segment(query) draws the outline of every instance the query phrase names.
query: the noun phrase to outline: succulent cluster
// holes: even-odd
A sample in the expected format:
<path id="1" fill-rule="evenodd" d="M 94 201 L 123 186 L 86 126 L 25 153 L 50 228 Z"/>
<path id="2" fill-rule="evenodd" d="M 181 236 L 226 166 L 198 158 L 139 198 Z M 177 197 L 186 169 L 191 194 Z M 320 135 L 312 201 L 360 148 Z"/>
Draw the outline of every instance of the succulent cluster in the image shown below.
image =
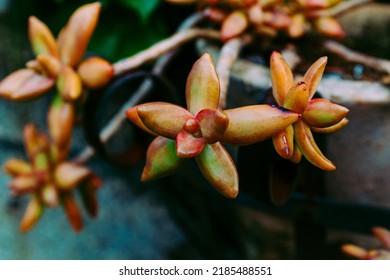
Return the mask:
<path id="1" fill-rule="evenodd" d="M 388 229 L 381 227 L 374 227 L 372 230 L 373 235 L 379 240 L 383 247 L 376 249 L 367 250 L 359 246 L 352 244 L 346 244 L 342 246 L 342 251 L 346 254 L 354 258 L 365 260 L 390 260 L 390 232 Z"/>
<path id="2" fill-rule="evenodd" d="M 109 62 L 99 57 L 91 57 L 80 62 L 84 55 L 87 46 L 96 26 L 101 8 L 101 4 L 96 2 L 82 6 L 75 11 L 59 34 L 56 40 L 48 27 L 36 17 L 30 16 L 28 23 L 28 33 L 31 46 L 36 58 L 26 63 L 26 68 L 18 70 L 12 73 L 3 80 L 0 84 L 0 97 L 16 101 L 28 100 L 41 95 L 56 87 L 58 92 L 65 101 L 75 101 L 80 97 L 83 91 L 83 86 L 90 88 L 95 88 L 100 87 L 109 82 L 113 75 L 113 68 Z"/>
<path id="3" fill-rule="evenodd" d="M 324 98 L 313 98 L 322 77 L 327 61 L 327 57 L 321 57 L 309 68 L 301 80 L 294 83 L 292 72 L 282 56 L 277 52 L 273 52 L 270 61 L 272 87 L 273 95 L 278 105 L 300 114 L 302 116 L 300 120 L 282 130 L 273 136 L 273 143 L 275 148 L 279 155 L 296 163 L 301 160 L 302 155 L 310 162 L 314 165 L 324 170 L 333 170 L 336 168 L 334 164 L 326 158 L 318 147 L 313 136 L 312 131 L 319 133 L 328 133 L 337 131 L 349 123 L 345 117 L 349 110 L 343 106 L 335 104 Z"/>
<path id="4" fill-rule="evenodd" d="M 20 226 L 21 231 L 25 232 L 31 229 L 41 216 L 45 207 L 52 208 L 62 204 L 71 225 L 76 232 L 82 229 L 82 216 L 73 194 L 73 190 L 79 191 L 88 213 L 92 216 L 96 216 L 98 208 L 96 192 L 101 183 L 98 177 L 88 168 L 76 163 L 67 160 L 70 148 L 73 128 L 76 116 L 76 101 L 82 96 L 84 87 L 95 88 L 100 87 L 109 82 L 113 75 L 113 68 L 109 62 L 99 57 L 92 57 L 82 60 L 87 46 L 97 23 L 101 7 L 98 2 L 82 6 L 74 12 L 56 40 L 47 26 L 34 16 L 30 17 L 28 23 L 28 33 L 32 49 L 36 56 L 34 60 L 27 62 L 26 67 L 10 74 L 0 82 L 0 97 L 14 101 L 23 101 L 32 99 L 48 92 L 53 88 L 57 89 L 47 114 L 48 135 L 39 132 L 33 124 L 26 125 L 23 135 L 28 161 L 17 159 L 10 159 L 4 165 L 5 171 L 13 177 L 9 185 L 12 194 L 16 196 L 30 194 L 31 198 Z"/>
<path id="5" fill-rule="evenodd" d="M 9 185 L 12 195 L 16 196 L 27 195 L 31 196 L 20 225 L 20 230 L 23 232 L 30 230 L 40 218 L 43 212 L 46 207 L 53 208 L 61 204 L 74 231 L 80 231 L 83 225 L 82 216 L 73 193 L 76 189 L 80 192 L 84 205 L 89 213 L 92 217 L 97 214 L 98 208 L 96 193 L 101 184 L 99 178 L 89 169 L 79 164 L 62 160 L 61 156 L 58 152 L 58 146 L 44 134 L 40 133 L 33 124 L 29 124 L 24 127 L 23 135 L 26 153 L 28 157 L 28 161 L 14 158 L 8 160 L 4 165 L 5 171 L 13 177 Z"/>
<path id="6" fill-rule="evenodd" d="M 284 32 L 292 38 L 298 38 L 302 36 L 309 30 L 314 29 L 321 34 L 329 37 L 338 38 L 342 38 L 344 34 L 343 28 L 335 18 L 324 12 L 342 1 L 343 0 L 291 0 L 287 1 L 281 0 L 182 0 L 165 0 L 168 2 L 179 4 L 184 4 L 197 3 L 200 9 L 204 9 L 205 13 L 210 20 L 221 24 L 221 40 L 226 41 L 240 35 L 245 31 L 249 29 L 261 35 L 265 35 L 273 37 L 280 31 Z"/>
<path id="7" fill-rule="evenodd" d="M 315 143 L 310 128 L 323 132 L 329 132 L 344 125 L 348 122 L 343 120 L 348 110 L 343 107 L 322 99 L 312 99 L 323 73 L 327 58 L 322 58 L 313 65 L 304 76 L 303 80 L 294 85 L 291 71 L 279 53 L 274 52 L 271 58 L 271 66 L 273 89 L 275 97 L 281 107 L 262 104 L 247 106 L 226 110 L 218 108 L 219 98 L 219 80 L 212 59 L 208 53 L 203 54 L 194 65 L 188 77 L 186 87 L 186 98 L 188 110 L 173 104 L 161 102 L 154 102 L 137 105 L 127 110 L 127 116 L 135 125 L 158 137 L 150 144 L 147 154 L 147 162 L 142 175 L 142 181 L 159 178 L 170 174 L 183 164 L 184 159 L 194 157 L 206 179 L 220 192 L 231 199 L 238 195 L 238 175 L 233 161 L 221 143 L 233 145 L 250 145 L 264 140 L 273 137 L 276 150 L 284 157 L 299 163 L 302 154 L 315 165 L 326 170 L 332 170 L 336 167 L 325 158 Z"/>

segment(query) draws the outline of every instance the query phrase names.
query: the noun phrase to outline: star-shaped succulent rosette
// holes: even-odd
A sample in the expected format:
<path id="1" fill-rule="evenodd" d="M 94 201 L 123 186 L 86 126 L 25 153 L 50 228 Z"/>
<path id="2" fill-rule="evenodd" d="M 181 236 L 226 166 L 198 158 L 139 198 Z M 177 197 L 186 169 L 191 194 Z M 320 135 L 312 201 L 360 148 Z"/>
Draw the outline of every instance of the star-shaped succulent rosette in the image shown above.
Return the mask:
<path id="1" fill-rule="evenodd" d="M 28 160 L 13 158 L 8 160 L 4 165 L 4 170 L 13 177 L 9 185 L 10 190 L 12 195 L 16 196 L 29 195 L 30 199 L 20 225 L 20 230 L 27 233 L 38 222 L 46 208 L 54 208 L 61 204 L 74 231 L 80 231 L 83 226 L 82 214 L 77 204 L 74 191 L 80 192 L 82 201 L 89 215 L 93 217 L 97 215 L 98 207 L 96 193 L 101 184 L 100 179 L 88 168 L 77 163 L 63 160 L 56 144 L 52 141 L 44 134 L 39 132 L 33 124 L 29 124 L 24 127 L 23 135 L 26 152 L 28 156 Z M 55 115 L 58 113 L 51 113 Z"/>
<path id="2" fill-rule="evenodd" d="M 335 104 L 328 100 L 323 98 L 313 98 L 322 77 L 327 61 L 327 57 L 322 57 L 312 64 L 305 74 L 302 79 L 294 83 L 293 75 L 291 70 L 281 55 L 276 51 L 272 53 L 270 61 L 272 88 L 273 95 L 277 103 L 285 108 L 302 115 L 301 119 L 273 136 L 273 143 L 275 148 L 279 155 L 294 162 L 298 163 L 301 159 L 302 155 L 312 164 L 324 170 L 333 170 L 337 167 L 330 160 L 325 157 L 315 142 L 312 131 L 319 133 L 328 133 L 337 131 L 346 125 L 348 121 L 345 117 L 349 110 L 341 105 Z"/>
<path id="3" fill-rule="evenodd" d="M 262 141 L 291 124 L 299 119 L 299 114 L 270 105 L 256 105 L 237 108 L 224 111 L 218 108 L 220 93 L 219 79 L 210 55 L 206 52 L 195 62 L 188 76 L 186 87 L 186 97 L 187 109 L 173 104 L 162 102 L 154 102 L 137 105 L 127 110 L 126 114 L 131 121 L 139 127 L 152 134 L 157 136 L 150 145 L 147 152 L 147 161 L 143 171 L 141 179 L 145 181 L 159 178 L 170 174 L 180 167 L 185 159 L 194 157 L 201 171 L 210 184 L 218 191 L 227 197 L 234 198 L 238 195 L 238 174 L 234 163 L 231 157 L 224 147 L 221 142 L 236 145 L 247 145 Z"/>
<path id="4" fill-rule="evenodd" d="M 26 68 L 15 71 L 5 78 L 0 84 L 0 97 L 11 100 L 20 101 L 32 99 L 41 95 L 56 87 L 62 98 L 67 101 L 73 101 L 78 99 L 81 95 L 83 90 L 83 86 L 90 88 L 97 88 L 102 86 L 108 82 L 113 76 L 113 68 L 109 62 L 99 57 L 91 57 L 86 59 L 80 63 L 85 52 L 90 39 L 96 27 L 101 7 L 100 3 L 96 2 L 91 4 L 87 4 L 79 8 L 74 12 L 56 40 L 48 27 L 36 17 L 31 16 L 28 21 L 28 33 L 31 46 L 36 58 L 26 63 Z"/>

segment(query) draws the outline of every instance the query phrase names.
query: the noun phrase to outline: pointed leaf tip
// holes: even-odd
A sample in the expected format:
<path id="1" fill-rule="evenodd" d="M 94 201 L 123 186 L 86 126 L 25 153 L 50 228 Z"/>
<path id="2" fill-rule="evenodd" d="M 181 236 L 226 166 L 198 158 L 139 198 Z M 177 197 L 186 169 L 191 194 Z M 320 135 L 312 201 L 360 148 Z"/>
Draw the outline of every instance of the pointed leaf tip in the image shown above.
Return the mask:
<path id="1" fill-rule="evenodd" d="M 45 54 L 50 55 L 57 57 L 59 56 L 58 51 L 57 44 L 55 39 L 49 28 L 44 23 L 34 16 L 30 16 L 28 20 L 28 33 L 31 46 L 35 55 Z"/>
<path id="2" fill-rule="evenodd" d="M 186 84 L 186 97 L 187 107 L 190 112 L 195 116 L 203 109 L 209 108 L 210 109 L 217 109 L 219 101 L 220 89 L 219 79 L 213 62 L 211 57 L 209 53 L 205 53 L 195 62 L 188 76 Z"/>
<path id="3" fill-rule="evenodd" d="M 271 79 L 272 85 L 272 89 L 273 95 L 279 106 L 283 106 L 284 99 L 293 84 L 293 75 L 291 70 L 289 66 L 285 61 L 281 54 L 277 51 L 273 51 L 271 55 L 270 62 Z"/>
<path id="4" fill-rule="evenodd" d="M 66 65 L 73 67 L 77 64 L 84 54 L 88 44 L 97 24 L 101 8 L 101 5 L 98 1 L 93 3 L 84 5 L 80 7 L 72 14 L 63 30 L 61 32 L 58 39 L 59 48 L 61 61 Z"/>

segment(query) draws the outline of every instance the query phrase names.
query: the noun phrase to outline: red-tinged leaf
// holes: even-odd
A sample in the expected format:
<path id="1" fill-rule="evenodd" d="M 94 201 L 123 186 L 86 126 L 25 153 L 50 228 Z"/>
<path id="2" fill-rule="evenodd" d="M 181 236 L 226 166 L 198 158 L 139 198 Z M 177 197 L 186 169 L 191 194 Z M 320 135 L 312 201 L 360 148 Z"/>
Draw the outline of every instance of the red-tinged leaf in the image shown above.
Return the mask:
<path id="1" fill-rule="evenodd" d="M 307 106 L 306 110 L 303 114 L 303 118 L 306 123 L 311 126 L 321 128 L 332 126 L 338 123 L 346 116 L 349 111 L 346 107 L 333 103 L 327 99 L 319 98 L 315 98 L 310 101 Z"/>
<path id="2" fill-rule="evenodd" d="M 263 20 L 263 11 L 260 3 L 256 3 L 256 4 L 251 6 L 248 10 L 248 15 L 249 21 L 251 24 L 258 25 L 262 24 Z"/>
<path id="3" fill-rule="evenodd" d="M 301 81 L 300 81 L 291 88 L 285 97 L 283 107 L 286 107 L 285 108 L 301 114 L 305 111 L 307 104 L 309 100 L 309 91 L 307 86 L 305 82 Z"/>
<path id="4" fill-rule="evenodd" d="M 186 97 L 187 107 L 190 112 L 195 116 L 203 109 L 217 109 L 219 101 L 220 92 L 220 88 L 218 76 L 213 62 L 211 56 L 207 53 L 205 53 L 196 61 L 191 70 L 187 79 L 186 86 Z"/>
<path id="5" fill-rule="evenodd" d="M 242 34 L 247 28 L 249 24 L 247 16 L 241 11 L 238 10 L 233 12 L 226 17 L 222 24 L 221 29 L 221 39 L 224 43 L 225 42 Z"/>
<path id="6" fill-rule="evenodd" d="M 341 39 L 345 37 L 345 32 L 343 28 L 340 23 L 336 19 L 332 17 L 328 17 L 324 16 L 325 17 L 321 17 L 317 18 L 314 22 L 314 25 L 316 29 L 319 33 L 328 37 L 334 38 L 337 39 Z"/>
<path id="7" fill-rule="evenodd" d="M 81 96 L 82 92 L 82 83 L 80 78 L 76 72 L 71 68 L 67 66 L 66 66 L 61 69 L 61 70 L 57 78 L 56 83 L 57 89 L 61 96 L 63 100 L 70 102 L 72 102 L 76 100 Z"/>
<path id="8" fill-rule="evenodd" d="M 57 45 L 55 38 L 47 26 L 37 18 L 33 16 L 30 16 L 28 22 L 28 33 L 30 41 L 31 46 L 35 55 L 39 55 L 44 54 L 51 55 L 55 57 L 59 57 Z"/>
<path id="9" fill-rule="evenodd" d="M 327 170 L 328 171 L 337 169 L 336 167 L 330 160 L 325 157 L 317 145 L 313 137 L 312 133 L 310 129 L 301 119 L 300 121 L 294 123 L 294 133 L 295 141 L 302 153 L 305 158 L 311 163 L 319 168 L 323 170 Z"/>
<path id="10" fill-rule="evenodd" d="M 111 64 L 106 60 L 102 58 L 98 57 L 91 57 L 81 62 L 78 68 L 78 73 L 84 85 L 89 88 L 94 89 L 102 87 L 108 83 L 112 78 L 114 74 L 114 70 Z"/>
<path id="11" fill-rule="evenodd" d="M 14 158 L 10 159 L 5 162 L 3 167 L 5 172 L 10 175 L 13 176 L 17 176 L 31 174 L 33 171 L 33 169 L 30 163 L 26 161 Z"/>
<path id="12" fill-rule="evenodd" d="M 311 66 L 306 72 L 302 80 L 306 83 L 309 89 L 309 100 L 313 97 L 322 78 L 323 73 L 327 62 L 327 57 L 323 57 L 319 58 L 316 62 L 314 62 Z"/>
<path id="13" fill-rule="evenodd" d="M 273 10 L 264 12 L 263 17 L 263 23 L 277 30 L 282 30 L 288 28 L 288 27 L 291 23 L 291 19 L 289 15 L 284 11 L 282 10 L 275 9 Z"/>
<path id="14" fill-rule="evenodd" d="M 372 230 L 373 233 L 376 238 L 381 241 L 381 242 L 385 247 L 385 248 L 390 250 L 390 231 L 385 228 L 381 227 L 374 227 Z"/>
<path id="15" fill-rule="evenodd" d="M 217 143 L 213 144 L 206 144 L 202 152 L 197 156 L 195 158 L 200 169 L 202 173 L 208 181 L 217 191 L 221 193 L 225 196 L 229 198 L 234 198 L 238 195 L 239 187 L 239 180 L 237 171 L 234 163 L 228 152 L 225 149 L 218 141 Z"/>
<path id="16" fill-rule="evenodd" d="M 96 185 L 96 181 L 100 182 L 100 179 L 96 176 L 92 176 L 87 182 L 83 182 L 79 188 L 78 188 L 80 192 L 83 204 L 85 208 L 90 216 L 91 217 L 96 217 L 98 213 L 99 205 L 97 197 L 97 189 Z"/>
<path id="17" fill-rule="evenodd" d="M 344 127 L 349 123 L 349 120 L 347 118 L 343 118 L 341 121 L 334 125 L 323 128 L 311 127 L 311 129 L 313 132 L 320 133 L 333 133 L 338 131 Z"/>
<path id="18" fill-rule="evenodd" d="M 48 141 L 45 135 L 44 135 L 40 133 L 35 125 L 30 123 L 30 124 L 25 125 L 25 126 L 23 130 L 23 140 L 26 152 L 32 162 L 37 155 L 39 153 L 45 153 L 47 147 Z"/>
<path id="19" fill-rule="evenodd" d="M 273 95 L 275 99 L 280 106 L 283 106 L 284 99 L 289 90 L 293 84 L 293 76 L 292 72 L 290 68 L 283 58 L 280 53 L 274 51 L 271 56 L 270 60 L 270 64 L 271 78 Z"/>
<path id="20" fill-rule="evenodd" d="M 24 215 L 20 224 L 20 231 L 24 233 L 28 231 L 38 222 L 42 215 L 44 207 L 38 196 L 34 195 L 30 200 L 25 211 Z"/>
<path id="21" fill-rule="evenodd" d="M 60 95 L 56 95 L 49 110 L 47 118 L 49 131 L 51 138 L 55 144 L 61 148 L 66 147 L 70 144 L 75 118 L 75 109 L 73 103 L 63 101 Z"/>
<path id="22" fill-rule="evenodd" d="M 134 106 L 126 110 L 126 115 L 130 121 L 138 127 L 152 135 L 157 136 L 159 135 L 157 134 L 146 127 L 143 123 L 138 114 L 138 108 L 139 106 L 143 106 L 143 104 L 135 106 Z"/>
<path id="23" fill-rule="evenodd" d="M 142 122 L 146 127 L 152 131 L 157 134 L 171 139 L 175 139 L 177 135 L 182 129 L 187 120 L 195 117 L 185 109 L 179 106 L 168 103 L 160 102 L 152 102 L 143 104 L 137 106 L 137 111 L 138 115 Z"/>
<path id="24" fill-rule="evenodd" d="M 203 150 L 205 143 L 204 139 L 195 137 L 191 134 L 184 131 L 182 131 L 177 135 L 176 142 L 176 153 L 179 158 L 189 158 L 193 157 L 197 155 Z"/>
<path id="25" fill-rule="evenodd" d="M 9 185 L 9 189 L 10 189 L 12 194 L 15 195 L 20 195 L 33 192 L 34 191 L 39 188 L 39 182 L 35 175 L 33 174 L 26 174 L 28 175 L 24 175 L 18 176 L 11 181 Z"/>
<path id="26" fill-rule="evenodd" d="M 68 162 L 63 162 L 58 165 L 55 169 L 53 178 L 58 188 L 62 190 L 70 190 L 76 187 L 83 181 L 87 179 L 92 173 L 90 169 L 83 166 L 79 164 Z"/>
<path id="27" fill-rule="evenodd" d="M 15 101 L 24 101 L 32 99 L 37 97 L 49 91 L 54 85 L 54 80 L 38 73 L 31 69 L 20 69 L 8 75 L 5 79 L 1 81 L 0 86 L 0 97 L 1 97 Z"/>
<path id="28" fill-rule="evenodd" d="M 273 106 L 262 104 L 260 105 L 253 105 L 227 110 L 224 112 L 228 115 L 229 121 L 229 125 L 224 135 L 220 141 L 224 143 L 236 145 L 247 145 L 260 142 L 274 135 L 288 126 L 297 121 L 300 117 L 300 115 L 294 112 Z"/>
<path id="29" fill-rule="evenodd" d="M 179 168 L 183 163 L 183 159 L 179 158 L 176 153 L 176 146 L 175 141 L 164 137 L 159 136 L 154 139 L 150 145 L 147 151 L 146 160 L 146 164 L 143 170 L 141 180 L 145 181 L 157 179 L 171 174 Z"/>
<path id="30" fill-rule="evenodd" d="M 275 149 L 280 156 L 286 159 L 290 159 L 292 157 L 294 150 L 294 130 L 291 124 L 288 127 L 283 130 L 282 130 L 276 134 L 272 138 Z"/>
<path id="31" fill-rule="evenodd" d="M 300 149 L 297 145 L 294 145 L 294 149 L 293 154 L 289 160 L 294 163 L 298 164 L 301 161 L 302 157 L 302 153 Z"/>
<path id="32" fill-rule="evenodd" d="M 200 125 L 202 136 L 206 143 L 211 144 L 215 143 L 221 139 L 225 132 L 227 128 L 229 121 L 228 116 L 223 112 L 219 110 L 215 109 L 204 109 L 199 112 L 196 117 Z"/>
<path id="33" fill-rule="evenodd" d="M 79 232 L 82 230 L 83 226 L 83 222 L 81 213 L 79 208 L 74 197 L 71 192 L 62 192 L 61 197 L 62 204 L 68 220 L 74 231 Z"/>
<path id="34" fill-rule="evenodd" d="M 352 257 L 359 259 L 366 259 L 368 255 L 368 251 L 363 248 L 360 247 L 352 244 L 346 244 L 341 247 L 341 251 L 346 254 Z"/>
<path id="35" fill-rule="evenodd" d="M 98 2 L 87 4 L 80 7 L 73 13 L 68 22 L 59 36 L 58 41 L 61 61 L 66 65 L 73 67 L 80 61 L 84 54 L 88 44 L 97 24 L 101 8 L 101 4 Z"/>

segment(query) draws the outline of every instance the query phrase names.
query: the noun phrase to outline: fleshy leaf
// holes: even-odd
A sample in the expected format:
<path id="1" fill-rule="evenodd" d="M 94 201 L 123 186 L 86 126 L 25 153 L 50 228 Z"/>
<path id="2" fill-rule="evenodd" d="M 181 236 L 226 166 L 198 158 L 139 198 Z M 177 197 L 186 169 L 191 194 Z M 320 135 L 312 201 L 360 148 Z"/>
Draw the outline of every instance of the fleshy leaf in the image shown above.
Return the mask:
<path id="1" fill-rule="evenodd" d="M 26 175 L 22 175 L 15 178 L 10 182 L 9 187 L 13 195 L 21 195 L 27 193 L 33 192 L 35 190 L 39 187 L 39 182 L 37 178 L 32 174 L 28 174 Z"/>
<path id="2" fill-rule="evenodd" d="M 177 135 L 176 142 L 176 153 L 179 158 L 189 158 L 193 157 L 197 155 L 203 150 L 205 143 L 204 139 L 195 137 L 191 134 L 184 131 L 182 131 Z"/>
<path id="3" fill-rule="evenodd" d="M 316 29 L 320 34 L 333 38 L 337 39 L 341 39 L 345 37 L 345 32 L 338 20 L 332 17 L 324 16 L 318 18 L 314 21 L 314 25 Z"/>
<path id="4" fill-rule="evenodd" d="M 59 148 L 65 147 L 70 144 L 75 116 L 75 112 L 74 105 L 69 102 L 64 102 L 58 94 L 54 99 L 50 107 L 47 118 L 49 131 L 51 138 L 57 146 L 61 147 Z"/>
<path id="5" fill-rule="evenodd" d="M 43 205 L 38 196 L 34 195 L 30 200 L 25 211 L 24 215 L 20 224 L 20 231 L 22 232 L 26 232 L 28 231 L 38 222 L 42 215 L 43 211 Z"/>
<path id="6" fill-rule="evenodd" d="M 217 109 L 219 101 L 220 89 L 219 81 L 214 64 L 211 57 L 208 53 L 205 53 L 195 62 L 188 76 L 186 84 L 186 97 L 187 107 L 190 112 L 195 116 L 203 109 Z"/>
<path id="7" fill-rule="evenodd" d="M 41 193 L 42 201 L 47 207 L 54 208 L 58 206 L 59 202 L 59 195 L 55 185 L 54 185 L 50 183 L 45 185 L 44 185 L 41 190 Z"/>
<path id="8" fill-rule="evenodd" d="M 321 169 L 326 170 L 335 170 L 336 168 L 334 164 L 330 160 L 325 157 L 315 142 L 311 130 L 302 120 L 294 123 L 294 135 L 296 143 L 300 149 L 305 158 L 311 163 Z"/>
<path id="9" fill-rule="evenodd" d="M 18 159 L 13 158 L 6 161 L 3 167 L 5 172 L 8 174 L 12 175 L 10 176 L 15 176 L 31 174 L 33 170 L 33 169 L 30 163 L 26 161 Z"/>
<path id="10" fill-rule="evenodd" d="M 292 157 L 294 150 L 294 132 L 293 127 L 294 126 L 290 125 L 283 130 L 282 130 L 275 135 L 272 138 L 275 149 L 280 156 L 286 159 L 290 159 Z"/>
<path id="11" fill-rule="evenodd" d="M 146 160 L 146 164 L 143 170 L 141 180 L 145 181 L 157 179 L 171 174 L 179 168 L 183 163 L 183 159 L 179 158 L 176 153 L 176 146 L 175 141 L 161 136 L 157 136 L 152 142 L 149 147 L 147 151 Z"/>
<path id="12" fill-rule="evenodd" d="M 372 230 L 373 233 L 377 239 L 381 241 L 381 242 L 386 248 L 390 250 L 390 231 L 385 228 L 381 227 L 374 227 Z"/>
<path id="13" fill-rule="evenodd" d="M 89 88 L 94 89 L 99 88 L 105 85 L 110 81 L 114 74 L 114 70 L 111 64 L 106 60 L 102 58 L 98 57 L 91 57 L 81 62 L 78 68 L 78 73 L 84 85 Z"/>
<path id="14" fill-rule="evenodd" d="M 74 101 L 78 99 L 81 95 L 82 93 L 82 85 L 80 77 L 77 74 L 73 69 L 67 66 L 66 66 L 61 69 L 61 72 L 57 78 L 56 83 L 57 89 L 60 94 L 65 101 Z"/>
<path id="15" fill-rule="evenodd" d="M 8 75 L 5 79 L 1 81 L 0 86 L 0 96 L 14 101 L 23 101 L 32 99 L 37 97 L 49 91 L 53 87 L 55 82 L 54 79 L 46 77 L 38 73 L 31 69 L 20 69 Z"/>
<path id="16" fill-rule="evenodd" d="M 187 120 L 193 118 L 192 114 L 185 109 L 179 106 L 168 103 L 160 102 L 152 102 L 143 104 L 137 106 L 138 115 L 142 122 L 147 128 L 151 130 L 157 134 L 171 139 L 175 139 L 178 133 L 182 130 L 184 125 Z"/>
<path id="17" fill-rule="evenodd" d="M 319 98 L 315 98 L 310 101 L 307 106 L 306 110 L 303 114 L 303 118 L 306 123 L 311 126 L 321 128 L 332 126 L 338 123 L 346 116 L 349 111 L 348 109 L 340 105 L 333 103 L 327 99 Z"/>
<path id="18" fill-rule="evenodd" d="M 323 128 L 311 127 L 311 129 L 313 132 L 320 133 L 331 133 L 339 131 L 341 129 L 346 126 L 349 122 L 350 121 L 346 118 L 343 118 L 341 121 L 334 125 Z"/>
<path id="19" fill-rule="evenodd" d="M 60 34 L 58 40 L 60 56 L 62 63 L 72 67 L 76 65 L 83 56 L 88 44 L 97 24 L 99 15 L 101 9 L 101 5 L 98 1 L 94 3 L 87 4 L 80 7 L 73 13 L 68 22 Z"/>
<path id="20" fill-rule="evenodd" d="M 65 162 L 59 164 L 54 171 L 54 180 L 58 188 L 62 190 L 70 190 L 78 186 L 82 181 L 86 179 L 92 174 L 90 169 L 78 164 L 69 162 Z"/>
<path id="21" fill-rule="evenodd" d="M 228 152 L 224 148 L 221 143 L 218 142 L 214 144 L 206 144 L 202 152 L 197 156 L 195 158 L 202 173 L 208 181 L 214 188 L 225 196 L 229 198 L 235 198 L 238 194 L 239 188 L 238 184 L 239 180 L 237 171 L 234 163 Z"/>
<path id="22" fill-rule="evenodd" d="M 31 46 L 35 54 L 35 55 L 46 54 L 51 55 L 58 58 L 59 55 L 56 41 L 53 35 L 48 27 L 42 22 L 37 18 L 33 16 L 30 16 L 28 22 L 28 32 Z"/>
<path id="23" fill-rule="evenodd" d="M 199 123 L 201 128 L 202 136 L 206 143 L 212 144 L 220 140 L 224 134 L 227 128 L 229 121 L 228 116 L 223 112 L 219 110 L 215 109 L 204 109 L 199 112 L 196 117 Z"/>
<path id="24" fill-rule="evenodd" d="M 93 175 L 85 182 L 82 182 L 78 189 L 80 192 L 83 204 L 88 213 L 91 217 L 96 217 L 98 213 L 99 206 L 96 192 L 99 187 L 101 183 L 101 181 L 97 176 Z"/>
<path id="25" fill-rule="evenodd" d="M 228 115 L 229 123 L 227 130 L 221 140 L 224 143 L 236 145 L 247 145 L 257 143 L 266 139 L 274 135 L 299 119 L 300 115 L 294 112 L 284 109 L 269 105 L 262 104 L 260 105 L 253 105 L 223 111 Z"/>
<path id="26" fill-rule="evenodd" d="M 228 15 L 223 22 L 221 28 L 221 39 L 224 43 L 225 42 L 232 38 L 236 37 L 240 35 L 245 31 L 249 24 L 247 16 L 241 11 L 237 10 Z"/>
<path id="27" fill-rule="evenodd" d="M 59 60 L 55 57 L 51 55 L 47 54 L 41 54 L 37 56 L 37 60 L 40 65 L 44 70 L 45 74 L 46 72 L 48 76 L 54 78 L 59 74 L 61 68 L 61 64 Z"/>
<path id="28" fill-rule="evenodd" d="M 309 89 L 309 100 L 313 97 L 322 78 L 322 77 L 325 67 L 327 63 L 327 57 L 323 57 L 319 58 L 316 62 L 314 62 L 311 66 L 306 72 L 302 80 L 306 83 Z"/>
<path id="29" fill-rule="evenodd" d="M 62 192 L 61 198 L 62 204 L 68 220 L 74 231 L 78 232 L 82 230 L 83 225 L 82 216 L 80 210 L 72 193 L 70 192 Z"/>
<path id="30" fill-rule="evenodd" d="M 287 29 L 287 34 L 288 32 L 289 37 L 293 38 L 297 38 L 302 37 L 305 32 L 306 26 L 306 20 L 304 14 L 300 13 L 298 13 L 293 15 L 292 14 L 291 22 Z"/>
<path id="31" fill-rule="evenodd" d="M 283 106 L 284 99 L 289 90 L 293 84 L 293 76 L 292 72 L 290 68 L 283 58 L 280 53 L 274 51 L 271 56 L 270 60 L 270 64 L 271 78 L 273 95 L 275 99 L 280 106 Z"/>
<path id="32" fill-rule="evenodd" d="M 309 93 L 308 88 L 305 82 L 300 81 L 292 87 L 291 88 L 285 97 L 283 107 L 286 107 L 285 108 L 301 114 L 305 111 L 307 104 L 309 100 Z"/>
<path id="33" fill-rule="evenodd" d="M 158 136 L 158 134 L 157 134 L 146 127 L 143 123 L 138 114 L 138 110 L 137 112 L 139 106 L 143 106 L 145 104 L 134 106 L 126 110 L 126 115 L 130 121 L 136 125 L 138 127 L 142 129 L 150 134 L 155 135 L 153 136 Z"/>

